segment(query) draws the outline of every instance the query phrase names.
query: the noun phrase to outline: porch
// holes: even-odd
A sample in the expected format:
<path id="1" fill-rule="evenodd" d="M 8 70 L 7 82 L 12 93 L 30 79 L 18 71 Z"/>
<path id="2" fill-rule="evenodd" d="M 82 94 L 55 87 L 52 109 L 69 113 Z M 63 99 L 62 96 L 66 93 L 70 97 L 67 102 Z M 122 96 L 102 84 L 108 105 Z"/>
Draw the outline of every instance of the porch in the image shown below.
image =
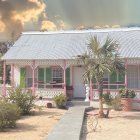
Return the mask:
<path id="1" fill-rule="evenodd" d="M 32 91 L 33 95 L 44 98 L 51 98 L 57 95 L 63 94 L 69 97 L 70 98 L 85 98 L 86 92 L 85 87 L 82 76 L 84 71 L 84 69 L 81 62 L 77 62 L 77 60 L 31 60 L 33 61 L 25 60 L 8 60 L 4 62 L 4 70 L 3 89 L 2 93 L 5 97 L 7 95 L 6 82 L 6 65 L 11 65 L 11 86 L 14 87 L 19 85 L 23 88 L 30 88 Z M 124 87 L 135 90 L 137 94 L 136 99 L 140 99 L 140 60 L 138 59 L 126 59 L 124 60 L 126 71 L 124 75 L 120 75 L 119 73 L 113 72 L 112 75 L 106 74 L 104 77 L 104 92 L 110 92 L 113 97 L 116 96 L 120 88 Z M 97 84 L 95 80 L 93 79 L 90 83 L 90 100 L 98 100 L 99 97 L 97 88 Z"/>
<path id="2" fill-rule="evenodd" d="M 81 64 L 75 60 L 35 60 L 31 61 L 27 60 L 20 60 L 22 61 L 16 60 L 12 60 L 8 61 L 4 61 L 4 73 L 3 80 L 2 95 L 4 96 L 8 95 L 8 89 L 11 87 L 21 86 L 24 89 L 31 89 L 34 96 L 45 98 L 45 99 L 52 98 L 57 95 L 63 94 L 69 96 L 70 98 L 77 97 L 73 94 L 74 92 L 74 87 L 78 84 L 75 84 L 75 78 L 79 80 L 76 75 L 79 71 L 76 70 L 78 66 L 76 66 Z M 6 79 L 6 65 L 11 65 L 11 84 L 7 86 Z M 81 76 L 79 76 L 80 78 L 80 87 L 81 85 L 83 89 L 85 89 Z M 85 90 L 80 90 L 83 92 L 82 97 L 83 99 L 85 96 Z M 79 74 L 82 75 L 83 71 Z"/>

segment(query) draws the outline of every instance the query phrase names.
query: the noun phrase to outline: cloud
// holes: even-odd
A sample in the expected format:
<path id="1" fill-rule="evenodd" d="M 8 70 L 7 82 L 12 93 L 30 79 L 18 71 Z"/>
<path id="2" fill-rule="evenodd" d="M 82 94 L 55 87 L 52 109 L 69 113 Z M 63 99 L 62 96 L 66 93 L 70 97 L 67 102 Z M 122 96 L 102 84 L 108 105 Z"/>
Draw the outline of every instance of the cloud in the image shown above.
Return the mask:
<path id="1" fill-rule="evenodd" d="M 52 22 L 48 20 L 46 20 L 42 21 L 42 23 L 41 30 L 44 31 L 56 31 L 57 29 L 56 25 Z"/>
<path id="2" fill-rule="evenodd" d="M 0 32 L 3 32 L 5 29 L 5 25 L 1 20 L 0 22 Z"/>
<path id="3" fill-rule="evenodd" d="M 15 38 L 23 31 L 23 27 L 25 23 L 29 22 L 33 22 L 38 21 L 39 17 L 39 16 L 43 15 L 44 11 L 45 11 L 46 7 L 45 3 L 41 0 L 7 0 L 0 0 L 0 27 L 3 27 L 0 31 L 3 31 L 7 36 L 9 39 L 11 36 L 14 32 Z"/>
<path id="4" fill-rule="evenodd" d="M 23 24 L 27 22 L 33 21 L 37 21 L 40 14 L 42 14 L 44 12 L 46 5 L 40 1 L 38 0 L 28 0 L 28 3 L 32 3 L 33 4 L 32 7 L 24 11 L 19 11 L 21 12 L 17 11 L 13 11 L 13 18 L 14 20 L 18 20 Z"/>

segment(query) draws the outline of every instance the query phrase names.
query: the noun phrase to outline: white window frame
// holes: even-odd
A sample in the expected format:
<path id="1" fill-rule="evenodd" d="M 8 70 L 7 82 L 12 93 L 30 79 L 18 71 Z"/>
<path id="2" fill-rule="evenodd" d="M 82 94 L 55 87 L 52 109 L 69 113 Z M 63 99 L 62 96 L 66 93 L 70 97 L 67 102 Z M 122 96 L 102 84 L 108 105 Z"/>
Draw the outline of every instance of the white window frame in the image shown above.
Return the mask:
<path id="1" fill-rule="evenodd" d="M 62 82 L 60 83 L 63 83 L 63 69 L 60 67 L 56 67 L 52 68 L 52 81 L 55 79 L 62 79 Z"/>

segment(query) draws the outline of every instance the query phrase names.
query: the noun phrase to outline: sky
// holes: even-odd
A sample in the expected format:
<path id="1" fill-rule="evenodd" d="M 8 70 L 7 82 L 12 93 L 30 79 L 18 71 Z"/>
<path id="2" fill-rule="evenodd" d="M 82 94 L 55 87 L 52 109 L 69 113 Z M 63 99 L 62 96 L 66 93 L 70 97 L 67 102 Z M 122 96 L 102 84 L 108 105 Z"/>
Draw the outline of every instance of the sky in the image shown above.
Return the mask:
<path id="1" fill-rule="evenodd" d="M 140 13 L 139 15 L 140 0 L 0 0 L 0 40 L 7 40 L 14 39 L 18 37 L 22 31 L 47 31 L 68 30 L 85 29 L 106 28 L 129 27 L 136 26 L 140 26 Z"/>

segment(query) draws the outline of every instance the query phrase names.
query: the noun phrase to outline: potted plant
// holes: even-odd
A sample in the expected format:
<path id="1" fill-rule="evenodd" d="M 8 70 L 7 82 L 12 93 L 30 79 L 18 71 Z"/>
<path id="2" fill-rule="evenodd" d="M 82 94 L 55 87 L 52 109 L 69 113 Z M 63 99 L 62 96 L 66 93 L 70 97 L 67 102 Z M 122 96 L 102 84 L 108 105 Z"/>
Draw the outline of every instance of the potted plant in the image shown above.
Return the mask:
<path id="1" fill-rule="evenodd" d="M 119 93 L 121 97 L 121 103 L 123 106 L 123 111 L 131 111 L 132 109 L 132 100 L 136 95 L 134 90 L 125 89 L 121 89 L 119 92 Z"/>
<path id="2" fill-rule="evenodd" d="M 53 98 L 53 99 L 55 103 L 57 108 L 62 109 L 66 108 L 66 104 L 67 98 L 65 95 L 61 94 L 56 96 Z"/>

